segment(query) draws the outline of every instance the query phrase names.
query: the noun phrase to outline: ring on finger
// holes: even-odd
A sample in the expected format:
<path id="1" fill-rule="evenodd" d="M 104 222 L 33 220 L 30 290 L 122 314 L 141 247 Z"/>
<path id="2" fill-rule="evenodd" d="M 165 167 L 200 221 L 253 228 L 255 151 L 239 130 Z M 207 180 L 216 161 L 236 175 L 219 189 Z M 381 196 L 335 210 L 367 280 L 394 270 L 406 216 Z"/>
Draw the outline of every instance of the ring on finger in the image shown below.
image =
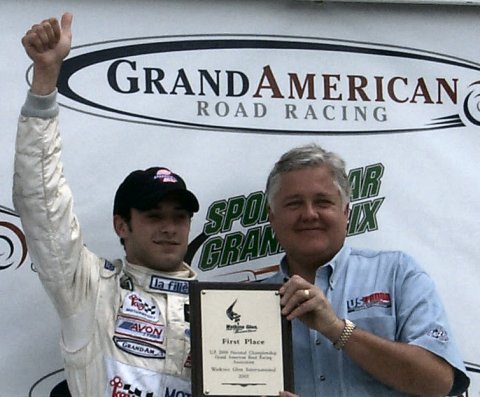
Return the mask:
<path id="1" fill-rule="evenodd" d="M 304 289 L 303 292 L 306 299 L 309 299 L 310 297 L 310 290 L 308 289 Z"/>

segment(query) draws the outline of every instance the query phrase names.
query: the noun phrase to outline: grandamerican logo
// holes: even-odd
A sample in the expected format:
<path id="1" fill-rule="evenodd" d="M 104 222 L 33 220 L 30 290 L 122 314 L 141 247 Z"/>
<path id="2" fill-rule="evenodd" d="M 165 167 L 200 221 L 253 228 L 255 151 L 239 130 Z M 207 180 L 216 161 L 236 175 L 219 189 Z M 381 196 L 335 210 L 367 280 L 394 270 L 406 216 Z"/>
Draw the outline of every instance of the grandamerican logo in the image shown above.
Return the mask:
<path id="1" fill-rule="evenodd" d="M 137 122 L 204 130 L 278 134 L 347 134 L 407 132 L 463 127 L 467 124 L 480 125 L 477 75 L 480 65 L 470 61 L 419 49 L 405 48 L 378 43 L 366 43 L 325 38 L 245 35 L 218 35 L 135 38 L 82 45 L 72 49 L 71 56 L 64 62 L 58 84 L 62 104 L 71 108 L 107 117 Z M 86 83 L 94 78 L 95 91 Z"/>
<path id="2" fill-rule="evenodd" d="M 127 353 L 135 355 L 140 357 L 160 359 L 164 359 L 166 356 L 166 351 L 159 347 L 152 344 L 129 338 L 122 338 L 114 336 L 113 340 L 117 347 Z"/>

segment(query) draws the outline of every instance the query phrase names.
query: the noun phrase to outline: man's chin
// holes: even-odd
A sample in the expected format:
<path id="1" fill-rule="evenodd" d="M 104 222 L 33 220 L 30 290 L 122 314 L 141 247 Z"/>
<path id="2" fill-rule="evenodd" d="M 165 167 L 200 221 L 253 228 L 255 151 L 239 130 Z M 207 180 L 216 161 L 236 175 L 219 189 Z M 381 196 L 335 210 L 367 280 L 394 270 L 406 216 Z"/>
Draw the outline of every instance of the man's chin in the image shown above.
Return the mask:
<path id="1" fill-rule="evenodd" d="M 180 256 L 176 255 L 172 255 L 171 257 L 166 257 L 156 261 L 150 266 L 148 266 L 150 269 L 155 270 L 167 272 L 171 272 L 180 270 L 182 268 L 183 260 L 178 257 Z"/>
<path id="2" fill-rule="evenodd" d="M 309 258 L 307 259 L 323 258 L 328 250 L 328 249 L 329 248 L 324 245 L 314 244 L 310 244 L 312 245 L 305 243 L 301 245 L 300 244 L 301 250 L 295 250 L 295 256 L 298 257 L 302 257 L 306 259 Z M 288 253 L 289 249 L 285 251 Z M 293 253 L 293 249 L 292 251 L 292 255 Z"/>

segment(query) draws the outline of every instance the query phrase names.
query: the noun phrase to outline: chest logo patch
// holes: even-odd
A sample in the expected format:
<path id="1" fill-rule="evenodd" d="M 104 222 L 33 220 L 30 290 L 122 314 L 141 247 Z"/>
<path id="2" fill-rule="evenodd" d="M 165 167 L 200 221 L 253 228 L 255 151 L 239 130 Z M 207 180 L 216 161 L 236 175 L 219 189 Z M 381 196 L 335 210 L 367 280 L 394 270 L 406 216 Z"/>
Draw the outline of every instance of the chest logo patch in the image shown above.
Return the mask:
<path id="1" fill-rule="evenodd" d="M 131 318 L 127 317 L 119 316 L 117 318 L 115 333 L 119 334 L 145 340 L 159 343 L 163 343 L 164 339 L 165 329 L 165 325 L 154 324 L 136 319 Z"/>
<path id="2" fill-rule="evenodd" d="M 163 359 L 167 356 L 165 350 L 159 347 L 149 343 L 140 341 L 134 339 L 128 338 L 122 338 L 114 336 L 113 340 L 116 346 L 121 350 L 127 353 L 135 355 L 140 357 L 149 358 Z"/>
<path id="3" fill-rule="evenodd" d="M 172 279 L 164 277 L 160 277 L 153 274 L 150 281 L 150 288 L 154 290 L 170 292 L 182 294 L 187 295 L 189 294 L 189 281 L 187 281 L 176 279 Z"/>
<path id="4" fill-rule="evenodd" d="M 121 396 L 128 396 L 149 397 L 153 397 L 155 396 L 154 392 L 144 391 L 134 386 L 127 382 L 123 382 L 121 377 L 117 376 L 110 381 L 110 385 L 112 390 L 112 397 Z"/>
<path id="5" fill-rule="evenodd" d="M 391 298 L 389 292 L 376 292 L 369 295 L 361 297 L 354 298 L 347 301 L 347 309 L 348 313 L 354 312 L 367 309 L 373 307 L 382 307 L 387 308 L 391 307 Z"/>
<path id="6" fill-rule="evenodd" d="M 122 313 L 130 316 L 139 317 L 146 320 L 154 322 L 158 322 L 160 318 L 160 311 L 153 300 L 154 299 L 142 297 L 137 293 L 133 292 L 126 295 L 120 310 Z"/>

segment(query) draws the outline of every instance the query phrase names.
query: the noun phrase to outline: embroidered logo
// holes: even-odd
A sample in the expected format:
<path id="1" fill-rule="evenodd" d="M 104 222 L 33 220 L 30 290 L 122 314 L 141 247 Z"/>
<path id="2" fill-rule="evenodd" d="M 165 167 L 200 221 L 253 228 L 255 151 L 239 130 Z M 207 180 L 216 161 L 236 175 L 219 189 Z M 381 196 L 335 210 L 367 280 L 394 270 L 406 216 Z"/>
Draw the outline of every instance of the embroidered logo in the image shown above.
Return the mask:
<path id="1" fill-rule="evenodd" d="M 120 377 L 117 376 L 110 380 L 110 386 L 112 386 L 112 392 L 111 396 L 114 397 L 124 396 L 127 397 L 133 396 L 138 397 L 154 397 L 154 393 L 147 391 L 143 391 L 129 384 L 125 384 Z"/>
<path id="2" fill-rule="evenodd" d="M 160 180 L 160 182 L 165 183 L 177 183 L 178 181 L 176 177 L 172 174 L 170 170 L 166 169 L 159 169 L 154 177 L 155 180 Z"/>
<path id="3" fill-rule="evenodd" d="M 136 293 L 130 293 L 125 296 L 123 304 L 121 308 L 122 313 L 133 316 L 142 318 L 150 321 L 157 322 L 160 317 L 160 312 L 158 308 L 152 299 L 147 299 L 141 296 Z"/>
<path id="4" fill-rule="evenodd" d="M 427 335 L 434 338 L 439 340 L 443 342 L 447 342 L 449 339 L 448 333 L 447 332 L 444 328 L 440 327 L 438 327 L 428 332 Z"/>
<path id="5" fill-rule="evenodd" d="M 120 279 L 120 286 L 121 288 L 126 290 L 133 291 L 134 289 L 133 283 L 131 279 L 127 275 L 123 275 Z"/>
<path id="6" fill-rule="evenodd" d="M 113 271 L 115 270 L 115 266 L 110 262 L 111 261 L 105 260 L 104 265 L 104 267 L 106 270 Z"/>
<path id="7" fill-rule="evenodd" d="M 387 308 L 391 307 L 391 298 L 389 292 L 376 292 L 367 296 L 354 298 L 347 301 L 347 309 L 348 313 L 349 313 L 366 309 L 373 307 L 382 307 Z"/>
<path id="8" fill-rule="evenodd" d="M 114 336 L 113 340 L 116 346 L 123 351 L 130 354 L 141 357 L 150 358 L 163 359 L 167 356 L 165 350 L 152 344 L 128 338 L 122 338 Z"/>
<path id="9" fill-rule="evenodd" d="M 171 292 L 188 295 L 189 293 L 189 282 L 183 280 L 173 279 L 152 275 L 150 283 L 150 288 L 156 290 Z"/>
<path id="10" fill-rule="evenodd" d="M 139 320 L 121 316 L 118 316 L 117 319 L 115 332 L 119 334 L 130 336 L 142 339 L 159 343 L 163 343 L 164 340 L 165 326 L 163 325 L 154 324 Z"/>

